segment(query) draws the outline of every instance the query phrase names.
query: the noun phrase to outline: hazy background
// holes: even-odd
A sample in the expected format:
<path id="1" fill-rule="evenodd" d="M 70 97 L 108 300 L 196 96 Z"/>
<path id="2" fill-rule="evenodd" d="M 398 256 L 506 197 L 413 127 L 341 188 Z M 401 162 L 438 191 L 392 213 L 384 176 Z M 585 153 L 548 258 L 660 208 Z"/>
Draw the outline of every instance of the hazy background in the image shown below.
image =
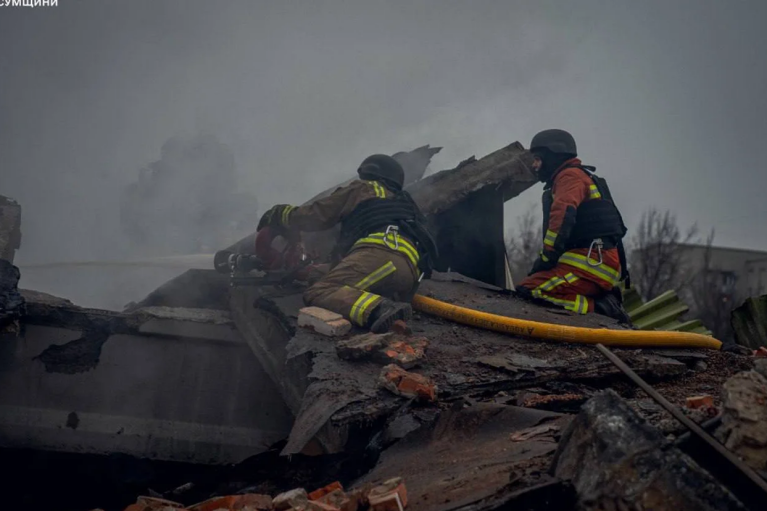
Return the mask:
<path id="1" fill-rule="evenodd" d="M 555 126 L 573 132 L 584 160 L 606 176 L 630 228 L 649 205 L 675 210 L 683 227 L 697 221 L 702 230 L 716 229 L 716 244 L 767 250 L 764 151 L 767 129 L 766 2 L 762 1 L 403 1 L 60 1 L 57 8 L 0 8 L 0 192 L 21 202 L 23 240 L 16 264 L 120 257 L 130 250 L 119 227 L 117 203 L 122 190 L 137 179 L 139 169 L 160 158 L 160 147 L 171 137 L 211 133 L 232 148 L 239 188 L 256 196 L 261 209 L 275 203 L 298 203 L 350 176 L 361 159 L 371 153 L 407 150 L 426 144 L 445 147 L 433 160 L 432 171 L 448 168 L 474 153 L 478 158 L 517 139 L 526 146 L 534 132 Z M 22 285 L 67 296 L 85 305 L 119 308 L 173 275 L 174 271 L 82 269 L 76 271 L 22 270 Z M 506 224 L 540 199 L 540 185 L 507 204 Z"/>

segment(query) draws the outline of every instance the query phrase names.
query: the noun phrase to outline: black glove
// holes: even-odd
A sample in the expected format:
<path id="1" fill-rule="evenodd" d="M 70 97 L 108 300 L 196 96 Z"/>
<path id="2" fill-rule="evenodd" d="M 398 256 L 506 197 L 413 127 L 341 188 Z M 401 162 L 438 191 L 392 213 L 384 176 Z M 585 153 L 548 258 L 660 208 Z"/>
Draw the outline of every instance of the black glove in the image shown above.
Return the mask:
<path id="1" fill-rule="evenodd" d="M 257 227 L 257 231 L 259 231 L 263 228 L 268 226 L 271 227 L 286 227 L 287 220 L 290 210 L 294 209 L 293 206 L 287 205 L 275 205 L 262 215 Z"/>
<path id="2" fill-rule="evenodd" d="M 529 276 L 536 273 L 549 270 L 556 266 L 558 258 L 556 254 L 550 252 L 546 254 L 541 253 L 534 263 L 532 268 L 528 275 Z"/>

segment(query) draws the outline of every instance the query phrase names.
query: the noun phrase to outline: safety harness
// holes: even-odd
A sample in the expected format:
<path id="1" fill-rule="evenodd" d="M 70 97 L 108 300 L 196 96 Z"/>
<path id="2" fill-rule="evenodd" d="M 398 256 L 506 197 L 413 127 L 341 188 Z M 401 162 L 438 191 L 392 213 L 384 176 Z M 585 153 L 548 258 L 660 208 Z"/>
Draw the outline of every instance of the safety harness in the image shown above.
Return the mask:
<path id="1" fill-rule="evenodd" d="M 595 174 L 595 167 L 582 165 L 567 165 L 551 177 L 547 183 L 543 196 L 543 210 L 544 232 L 549 233 L 550 212 L 554 201 L 552 185 L 557 174 L 566 168 L 580 168 L 592 181 L 589 191 L 589 198 L 581 203 L 577 209 L 568 207 L 559 234 L 556 239 L 554 248 L 564 252 L 578 248 L 588 248 L 589 252 L 585 258 L 589 265 L 591 260 L 598 261 L 594 268 L 602 268 L 602 250 L 617 248 L 621 267 L 619 279 L 624 281 L 626 288 L 630 288 L 630 277 L 627 267 L 627 258 L 622 240 L 627 230 L 605 179 Z M 566 253 L 559 260 L 570 264 Z M 591 258 L 595 252 L 599 259 Z M 611 274 L 612 280 L 617 280 Z"/>
<path id="2" fill-rule="evenodd" d="M 355 245 L 364 244 L 380 245 L 401 252 L 427 277 L 431 274 L 433 262 L 437 260 L 438 254 L 436 244 L 427 227 L 427 221 L 409 194 L 404 191 L 397 191 L 394 195 L 385 198 L 378 194 L 376 198 L 366 200 L 357 205 L 353 211 L 342 220 L 339 240 L 333 252 L 334 257 L 344 257 Z"/>

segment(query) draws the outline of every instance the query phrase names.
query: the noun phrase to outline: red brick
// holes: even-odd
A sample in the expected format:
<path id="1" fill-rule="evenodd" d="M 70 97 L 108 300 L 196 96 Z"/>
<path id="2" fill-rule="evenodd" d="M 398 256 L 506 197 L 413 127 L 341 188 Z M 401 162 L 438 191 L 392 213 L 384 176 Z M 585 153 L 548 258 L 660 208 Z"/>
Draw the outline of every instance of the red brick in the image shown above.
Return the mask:
<path id="1" fill-rule="evenodd" d="M 134 506 L 139 506 L 129 511 L 165 511 L 168 509 L 186 509 L 184 505 L 173 501 L 151 497 L 143 496 L 139 496 Z"/>
<path id="2" fill-rule="evenodd" d="M 700 396 L 692 396 L 686 398 L 686 406 L 691 409 L 705 408 L 709 408 L 714 406 L 714 401 L 712 396 L 708 395 L 702 395 Z"/>
<path id="3" fill-rule="evenodd" d="M 422 375 L 409 372 L 394 364 L 389 364 L 383 368 L 379 378 L 380 385 L 394 393 L 404 397 L 435 401 L 437 389 L 432 380 Z"/>
<path id="4" fill-rule="evenodd" d="M 333 505 L 329 504 L 319 501 L 309 501 L 303 509 L 306 509 L 306 511 L 341 511 L 341 509 Z"/>
<path id="5" fill-rule="evenodd" d="M 425 357 L 425 349 L 429 344 L 427 339 L 422 337 L 406 337 L 391 332 L 383 334 L 368 333 L 355 336 L 349 339 L 341 340 L 336 343 L 336 352 L 339 357 L 348 360 L 371 360 L 386 363 L 395 363 L 407 369 L 419 364 Z"/>
<path id="6" fill-rule="evenodd" d="M 763 347 L 760 347 L 756 350 L 754 350 L 753 355 L 754 357 L 759 358 L 767 357 L 767 348 Z"/>
<path id="7" fill-rule="evenodd" d="M 317 500 L 322 497 L 335 490 L 339 490 L 343 491 L 343 487 L 339 481 L 336 481 L 324 487 L 316 490 L 308 494 L 309 500 Z"/>
<path id="8" fill-rule="evenodd" d="M 241 495 L 234 495 L 215 497 L 199 503 L 192 506 L 188 511 L 216 511 L 220 510 L 233 511 L 266 511 L 272 509 L 272 500 L 270 496 L 259 494 L 245 494 Z"/>

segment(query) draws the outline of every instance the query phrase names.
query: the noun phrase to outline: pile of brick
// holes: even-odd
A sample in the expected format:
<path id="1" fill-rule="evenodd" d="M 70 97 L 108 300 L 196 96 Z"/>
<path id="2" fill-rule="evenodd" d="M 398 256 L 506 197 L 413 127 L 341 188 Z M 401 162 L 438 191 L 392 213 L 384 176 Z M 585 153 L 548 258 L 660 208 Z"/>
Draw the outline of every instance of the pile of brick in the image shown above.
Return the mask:
<path id="1" fill-rule="evenodd" d="M 382 368 L 379 378 L 380 387 L 398 395 L 411 399 L 430 401 L 437 401 L 437 387 L 432 380 L 422 375 L 405 370 L 420 365 L 426 358 L 425 351 L 429 344 L 427 338 L 414 336 L 412 331 L 404 321 L 399 320 L 392 326 L 391 331 L 383 334 L 365 333 L 349 337 L 352 327 L 350 323 L 339 314 L 317 307 L 305 307 L 299 311 L 298 325 L 325 336 L 341 338 L 336 343 L 336 352 L 339 358 L 351 361 L 369 361 L 387 364 Z"/>
<path id="2" fill-rule="evenodd" d="M 246 494 L 215 497 L 188 507 L 174 501 L 150 497 L 139 497 L 135 503 L 128 506 L 124 511 L 367 511 L 403 511 L 407 506 L 407 492 L 404 480 L 400 477 L 387 480 L 377 485 L 368 484 L 353 490 L 346 492 L 340 482 L 335 482 L 309 493 L 303 488 L 298 488 L 279 494 L 273 498 L 262 494 Z"/>

